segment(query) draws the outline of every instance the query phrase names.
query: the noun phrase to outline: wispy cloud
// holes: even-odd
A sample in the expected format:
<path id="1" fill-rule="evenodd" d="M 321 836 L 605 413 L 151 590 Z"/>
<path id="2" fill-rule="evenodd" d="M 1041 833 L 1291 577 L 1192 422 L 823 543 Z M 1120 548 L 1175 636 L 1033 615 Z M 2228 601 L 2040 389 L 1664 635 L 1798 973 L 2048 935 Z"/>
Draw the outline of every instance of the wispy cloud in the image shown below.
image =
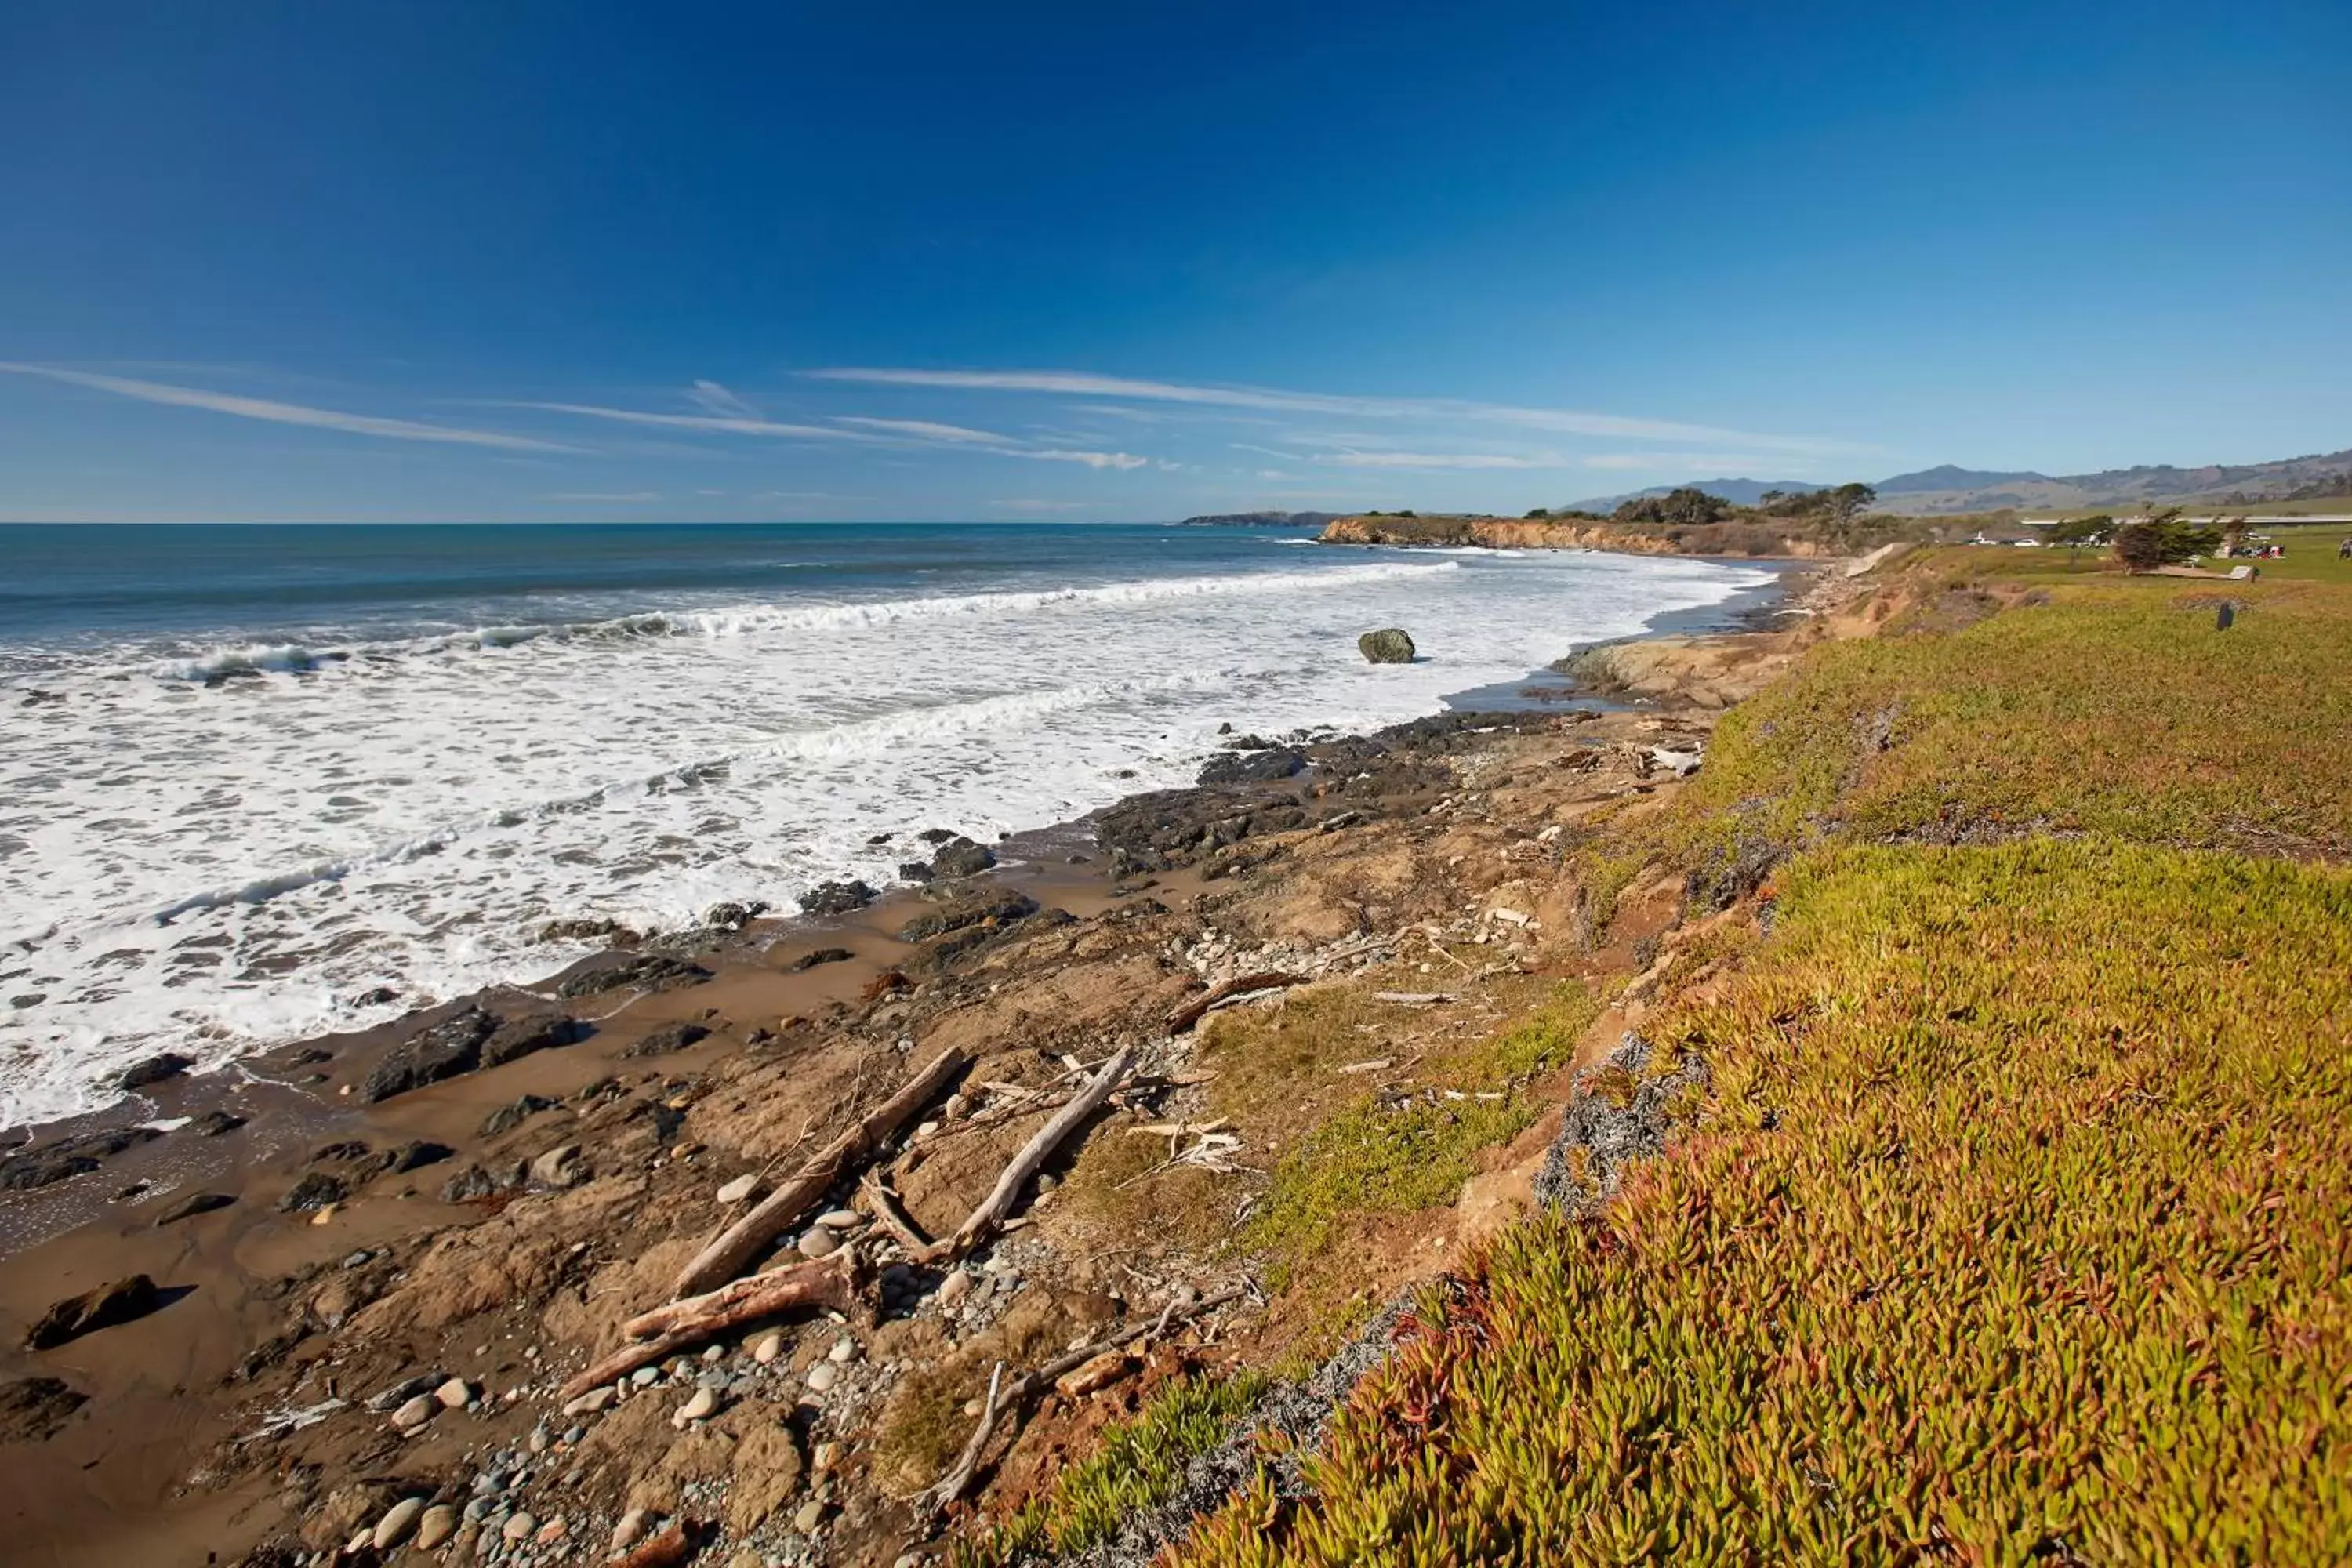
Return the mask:
<path id="1" fill-rule="evenodd" d="M 645 491 L 626 492 L 560 492 L 547 498 L 551 501 L 572 503 L 625 505 L 647 504 L 659 501 L 662 498 L 657 492 Z"/>
<path id="2" fill-rule="evenodd" d="M 680 415 L 560 402 L 524 402 L 515 406 L 658 428 L 783 438 L 859 443 L 878 443 L 882 438 L 856 431 L 728 415 Z"/>
<path id="3" fill-rule="evenodd" d="M 1258 454 L 1286 461 L 1300 461 L 1307 460 L 1298 454 L 1254 444 L 1235 442 L 1229 444 L 1233 449 Z"/>
<path id="4" fill-rule="evenodd" d="M 1125 470 L 1147 467 L 1150 458 L 1128 453 L 1031 446 L 1015 437 L 971 427 L 930 421 L 835 415 L 828 425 L 798 424 L 730 415 L 684 415 L 557 402 L 534 402 L 519 405 L 539 410 L 674 430 L 896 447 L 933 447 L 981 452 L 1000 456 L 1080 464 L 1099 470 Z"/>
<path id="5" fill-rule="evenodd" d="M 699 379 L 693 383 L 688 394 L 689 398 L 711 416 L 729 418 L 758 420 L 763 417 L 761 411 L 743 400 L 721 384 L 707 379 Z"/>
<path id="6" fill-rule="evenodd" d="M 1054 394 L 1286 412 L 1486 422 L 1583 436 L 1717 444 L 1733 442 L 1784 450 L 1834 450 L 1843 444 L 1814 437 L 1790 437 L 1738 431 L 1680 422 L 1571 410 L 1525 407 L 1454 399 L 1406 399 L 1319 394 L 1273 388 L 1174 383 L 1110 376 L 1076 371 L 1006 370 L 952 371 L 870 367 L 839 367 L 804 372 L 814 379 L 875 384 Z"/>
<path id="7" fill-rule="evenodd" d="M 0 362 L 0 372 L 37 377 L 159 405 L 195 408 L 250 419 L 393 439 L 466 446 L 502 450 L 558 453 L 581 451 L 578 447 L 536 438 L 374 416 L 361 415 L 152 381 L 12 362 Z"/>
<path id="8" fill-rule="evenodd" d="M 1014 438 L 993 433 L 963 426 L 929 421 L 843 416 L 835 417 L 835 422 L 842 425 L 901 436 L 915 439 L 950 443 L 1006 445 L 1013 443 Z"/>
<path id="9" fill-rule="evenodd" d="M 1517 470 L 1560 468 L 1570 465 L 1555 454 L 1532 457 L 1490 454 L 1455 453 L 1422 453 L 1397 451 L 1348 451 L 1313 455 L 1316 462 L 1342 467 L 1391 469 Z"/>
<path id="10" fill-rule="evenodd" d="M 1150 461 L 1147 458 L 1122 452 L 1106 452 L 1071 449 L 1007 447 L 992 449 L 1002 455 L 1074 463 L 1098 470 L 1129 470 L 1145 467 Z"/>

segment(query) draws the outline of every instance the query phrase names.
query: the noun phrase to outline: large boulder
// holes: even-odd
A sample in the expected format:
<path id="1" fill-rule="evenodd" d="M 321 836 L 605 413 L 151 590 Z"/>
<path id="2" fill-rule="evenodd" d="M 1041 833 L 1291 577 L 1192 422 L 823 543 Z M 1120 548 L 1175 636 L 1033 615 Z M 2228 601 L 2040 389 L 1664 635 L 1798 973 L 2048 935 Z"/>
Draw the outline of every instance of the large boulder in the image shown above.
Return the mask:
<path id="1" fill-rule="evenodd" d="M 372 1103 L 474 1069 L 480 1063 L 483 1045 L 498 1028 L 499 1019 L 479 1008 L 469 1007 L 441 1022 L 425 1028 L 388 1052 L 366 1079 L 361 1096 Z"/>
<path id="2" fill-rule="evenodd" d="M 908 921 L 900 931 L 901 939 L 912 942 L 928 941 L 940 935 L 975 926 L 1001 927 L 1035 913 L 1039 907 L 1034 900 L 1014 889 L 998 889 L 978 896 L 949 901 Z"/>
<path id="3" fill-rule="evenodd" d="M 849 913 L 863 908 L 876 898 L 875 890 L 861 880 L 824 882 L 800 895 L 797 901 L 803 913 L 814 916 L 825 916 Z"/>
<path id="4" fill-rule="evenodd" d="M 1374 663 L 1411 663 L 1416 656 L 1416 647 L 1411 637 L 1401 628 L 1387 628 L 1364 634 L 1359 639 L 1359 647 L 1365 659 Z"/>
<path id="5" fill-rule="evenodd" d="M 992 849 L 968 837 L 958 837 L 946 843 L 933 857 L 930 867 L 936 876 L 949 879 L 972 876 L 995 865 L 997 858 Z"/>
<path id="6" fill-rule="evenodd" d="M 1308 758 L 1298 749 L 1286 747 L 1245 753 L 1225 752 L 1211 759 L 1200 772 L 1197 782 L 1203 786 L 1272 782 L 1293 777 L 1308 767 Z"/>
<path id="7" fill-rule="evenodd" d="M 587 1037 L 593 1030 L 587 1024 L 559 1014 L 534 1014 L 506 1019 L 483 1041 L 480 1050 L 480 1067 L 493 1068 L 543 1049 L 567 1047 Z"/>
<path id="8" fill-rule="evenodd" d="M 47 1350 L 99 1330 L 134 1321 L 160 1309 L 164 1300 L 151 1278 L 142 1273 L 55 1303 L 27 1334 L 24 1345 L 31 1351 Z"/>

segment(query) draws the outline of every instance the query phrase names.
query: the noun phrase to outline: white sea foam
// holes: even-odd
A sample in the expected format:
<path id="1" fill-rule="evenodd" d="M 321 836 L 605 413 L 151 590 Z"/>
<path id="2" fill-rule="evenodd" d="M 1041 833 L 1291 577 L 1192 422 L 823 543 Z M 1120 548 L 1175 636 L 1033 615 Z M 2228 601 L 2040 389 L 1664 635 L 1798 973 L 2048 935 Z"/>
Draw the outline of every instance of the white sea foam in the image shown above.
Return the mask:
<path id="1" fill-rule="evenodd" d="M 1224 721 L 1265 733 L 1309 725 L 1371 726 L 1429 712 L 1445 692 L 1517 678 L 1578 641 L 1633 633 L 1654 612 L 1716 602 L 1763 574 L 1693 563 L 1588 554 L 1474 552 L 1441 561 L 1405 552 L 1311 569 L 862 601 L 687 605 L 648 613 L 373 639 L 344 630 L 140 660 L 125 650 L 35 660 L 43 700 L 0 710 L 0 1124 L 87 1109 L 108 1070 L 166 1047 L 216 1064 L 269 1044 L 368 1023 L 492 982 L 535 979 L 579 953 L 535 934 L 554 918 L 611 918 L 643 929 L 683 926 L 717 902 L 763 900 L 782 908 L 815 881 L 845 874 L 887 881 L 913 831 L 938 824 L 985 837 L 1081 814 L 1130 791 L 1187 782 Z M 1354 648 L 1360 632 L 1390 624 L 1410 628 L 1426 658 L 1410 666 L 1368 666 Z"/>

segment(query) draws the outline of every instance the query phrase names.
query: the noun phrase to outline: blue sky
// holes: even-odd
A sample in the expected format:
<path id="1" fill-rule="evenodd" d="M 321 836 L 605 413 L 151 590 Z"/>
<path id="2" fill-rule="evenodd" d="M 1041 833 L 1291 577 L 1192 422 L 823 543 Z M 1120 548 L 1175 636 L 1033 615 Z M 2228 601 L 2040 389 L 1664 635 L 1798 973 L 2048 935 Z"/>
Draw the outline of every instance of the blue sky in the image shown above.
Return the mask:
<path id="1" fill-rule="evenodd" d="M 2351 5 L 2326 4 L 1694 5 L 760 6 L 14 1 L 0 35 L 0 518 L 49 520 L 1155 519 L 1239 508 L 1524 508 L 1721 472 L 1832 481 L 1950 462 L 2063 472 L 2147 461 L 2248 461 L 2352 446 Z"/>

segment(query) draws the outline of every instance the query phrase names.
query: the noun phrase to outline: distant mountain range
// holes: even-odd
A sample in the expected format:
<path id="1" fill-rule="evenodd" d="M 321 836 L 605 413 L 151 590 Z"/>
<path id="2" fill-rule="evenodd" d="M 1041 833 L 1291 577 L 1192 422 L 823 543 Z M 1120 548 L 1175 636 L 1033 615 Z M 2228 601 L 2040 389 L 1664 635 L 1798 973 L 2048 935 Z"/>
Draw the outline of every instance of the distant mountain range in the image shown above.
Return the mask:
<path id="1" fill-rule="evenodd" d="M 1204 514 L 1183 519 L 1178 526 L 1282 526 L 1319 529 L 1341 514 L 1320 511 L 1290 512 L 1272 510 L 1225 514 Z"/>
<path id="2" fill-rule="evenodd" d="M 2055 478 L 2031 471 L 1975 470 L 1947 464 L 1876 481 L 1881 510 L 1918 517 L 2011 510 L 2037 512 L 2105 507 L 2209 504 L 2217 506 L 2352 494 L 2352 449 L 2250 465 L 2212 465 L 2192 468 L 2147 465 Z M 1576 510 L 1606 513 L 1627 500 L 1663 495 L 1676 488 L 1696 488 L 1739 505 L 1753 505 L 1766 489 L 1801 491 L 1823 488 L 1805 481 L 1719 479 L 1574 502 Z"/>

